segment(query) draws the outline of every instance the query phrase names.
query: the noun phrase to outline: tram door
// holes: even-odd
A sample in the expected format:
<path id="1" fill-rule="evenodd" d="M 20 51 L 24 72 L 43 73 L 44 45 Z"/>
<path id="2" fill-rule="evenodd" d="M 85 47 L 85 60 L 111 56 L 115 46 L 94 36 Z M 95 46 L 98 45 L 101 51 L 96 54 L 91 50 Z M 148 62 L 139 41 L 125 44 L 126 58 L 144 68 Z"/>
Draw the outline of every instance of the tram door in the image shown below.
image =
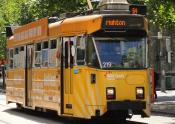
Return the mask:
<path id="1" fill-rule="evenodd" d="M 72 91 L 73 87 L 72 82 L 72 78 L 71 74 L 72 76 L 73 61 L 73 57 L 71 53 L 71 48 L 73 44 L 73 43 L 74 42 L 65 40 L 64 45 L 64 55 L 65 53 L 64 58 L 64 113 L 67 114 L 71 114 L 69 115 L 73 114 L 73 110 L 72 110 L 73 108 L 72 99 L 71 95 L 72 97 Z"/>
<path id="2" fill-rule="evenodd" d="M 26 106 L 32 106 L 32 100 L 31 96 L 32 88 L 32 65 L 33 51 L 33 45 L 27 45 L 26 50 L 26 69 L 25 82 L 26 80 L 25 85 L 25 94 L 26 94 L 25 96 L 25 100 Z"/>

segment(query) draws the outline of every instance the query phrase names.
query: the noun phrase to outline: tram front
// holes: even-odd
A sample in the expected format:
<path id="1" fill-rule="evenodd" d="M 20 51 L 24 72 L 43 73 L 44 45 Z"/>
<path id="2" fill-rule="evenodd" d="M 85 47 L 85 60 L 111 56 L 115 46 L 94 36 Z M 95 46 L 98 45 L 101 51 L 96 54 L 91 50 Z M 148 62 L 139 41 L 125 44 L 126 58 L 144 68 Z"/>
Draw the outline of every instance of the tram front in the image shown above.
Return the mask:
<path id="1" fill-rule="evenodd" d="M 72 77 L 73 85 L 73 92 L 74 96 L 72 100 L 74 105 L 74 115 L 80 117 L 84 117 L 89 118 L 99 116 L 103 116 L 115 118 L 120 118 L 125 119 L 133 114 L 138 114 L 144 117 L 150 117 L 150 94 L 149 71 L 147 61 L 148 61 L 147 56 L 147 39 L 147 31 L 148 33 L 147 21 L 144 16 L 132 15 L 103 15 L 101 19 L 101 28 L 97 31 L 78 38 L 76 44 L 76 61 L 77 65 L 73 67 L 73 73 Z"/>
<path id="2" fill-rule="evenodd" d="M 95 90 L 97 90 L 96 102 L 97 102 L 99 106 L 103 106 L 96 110 L 96 114 L 107 116 L 112 116 L 126 118 L 131 114 L 139 114 L 143 117 L 148 117 L 150 114 L 150 97 L 149 74 L 147 61 L 147 20 L 142 16 L 118 16 L 103 16 L 102 29 L 94 33 L 90 37 L 89 35 L 87 39 L 86 58 L 86 65 L 92 69 L 89 72 L 91 76 L 91 82 L 93 82 L 97 85 Z"/>

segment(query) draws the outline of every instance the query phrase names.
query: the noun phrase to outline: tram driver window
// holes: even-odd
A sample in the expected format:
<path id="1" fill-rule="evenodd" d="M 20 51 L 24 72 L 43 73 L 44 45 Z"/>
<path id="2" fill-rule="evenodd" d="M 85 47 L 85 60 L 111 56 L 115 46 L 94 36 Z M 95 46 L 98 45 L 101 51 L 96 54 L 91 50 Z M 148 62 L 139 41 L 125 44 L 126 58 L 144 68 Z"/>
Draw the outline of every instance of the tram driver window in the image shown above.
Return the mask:
<path id="1" fill-rule="evenodd" d="M 41 67 L 41 60 L 42 62 L 41 53 L 41 43 L 37 43 L 35 46 L 35 67 Z"/>
<path id="2" fill-rule="evenodd" d="M 95 47 L 93 41 L 91 37 L 90 36 L 87 40 L 87 46 L 86 51 L 87 55 L 86 59 L 87 63 L 88 66 L 98 68 L 100 67 L 97 55 L 95 49 Z"/>
<path id="3" fill-rule="evenodd" d="M 48 67 L 48 41 L 44 41 L 42 45 L 42 66 L 44 67 Z"/>
<path id="4" fill-rule="evenodd" d="M 76 41 L 77 49 L 77 65 L 84 65 L 85 63 L 85 38 L 83 37 L 77 37 L 77 43 Z"/>

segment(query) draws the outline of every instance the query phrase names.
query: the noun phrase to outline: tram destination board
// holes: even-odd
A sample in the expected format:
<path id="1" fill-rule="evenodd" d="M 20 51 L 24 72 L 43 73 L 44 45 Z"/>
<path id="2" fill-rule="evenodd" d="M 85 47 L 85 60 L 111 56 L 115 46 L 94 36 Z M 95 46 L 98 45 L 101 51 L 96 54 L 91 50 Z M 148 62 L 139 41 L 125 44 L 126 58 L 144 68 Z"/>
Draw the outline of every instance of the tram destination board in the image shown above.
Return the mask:
<path id="1" fill-rule="evenodd" d="M 103 29 L 114 30 L 128 30 L 126 29 L 130 30 L 129 29 L 133 30 L 131 29 L 138 30 L 136 29 L 140 30 L 144 29 L 144 18 L 141 16 L 104 16 L 103 18 L 102 27 Z"/>
<path id="2" fill-rule="evenodd" d="M 130 5 L 129 9 L 131 14 L 135 14 L 146 15 L 147 13 L 147 6 L 143 5 L 142 5 L 132 4 L 134 5 Z"/>

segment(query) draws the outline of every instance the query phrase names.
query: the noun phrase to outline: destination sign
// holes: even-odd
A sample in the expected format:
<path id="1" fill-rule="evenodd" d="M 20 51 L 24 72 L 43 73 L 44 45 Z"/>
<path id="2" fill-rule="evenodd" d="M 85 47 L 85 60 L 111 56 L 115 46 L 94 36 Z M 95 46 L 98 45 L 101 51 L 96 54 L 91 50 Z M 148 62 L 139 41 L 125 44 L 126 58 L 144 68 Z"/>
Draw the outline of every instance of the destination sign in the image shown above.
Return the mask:
<path id="1" fill-rule="evenodd" d="M 135 5 L 130 5 L 129 9 L 131 14 L 135 14 L 146 15 L 147 9 L 148 8 L 144 5 L 139 5 L 133 4 Z"/>
<path id="2" fill-rule="evenodd" d="M 117 19 L 110 19 L 106 20 L 106 26 L 126 26 L 126 21 Z"/>
<path id="3" fill-rule="evenodd" d="M 119 15 L 115 16 L 105 16 L 103 17 L 102 28 L 105 29 L 117 29 L 115 30 L 120 29 L 144 29 L 144 18 L 141 16 L 124 16 Z"/>

